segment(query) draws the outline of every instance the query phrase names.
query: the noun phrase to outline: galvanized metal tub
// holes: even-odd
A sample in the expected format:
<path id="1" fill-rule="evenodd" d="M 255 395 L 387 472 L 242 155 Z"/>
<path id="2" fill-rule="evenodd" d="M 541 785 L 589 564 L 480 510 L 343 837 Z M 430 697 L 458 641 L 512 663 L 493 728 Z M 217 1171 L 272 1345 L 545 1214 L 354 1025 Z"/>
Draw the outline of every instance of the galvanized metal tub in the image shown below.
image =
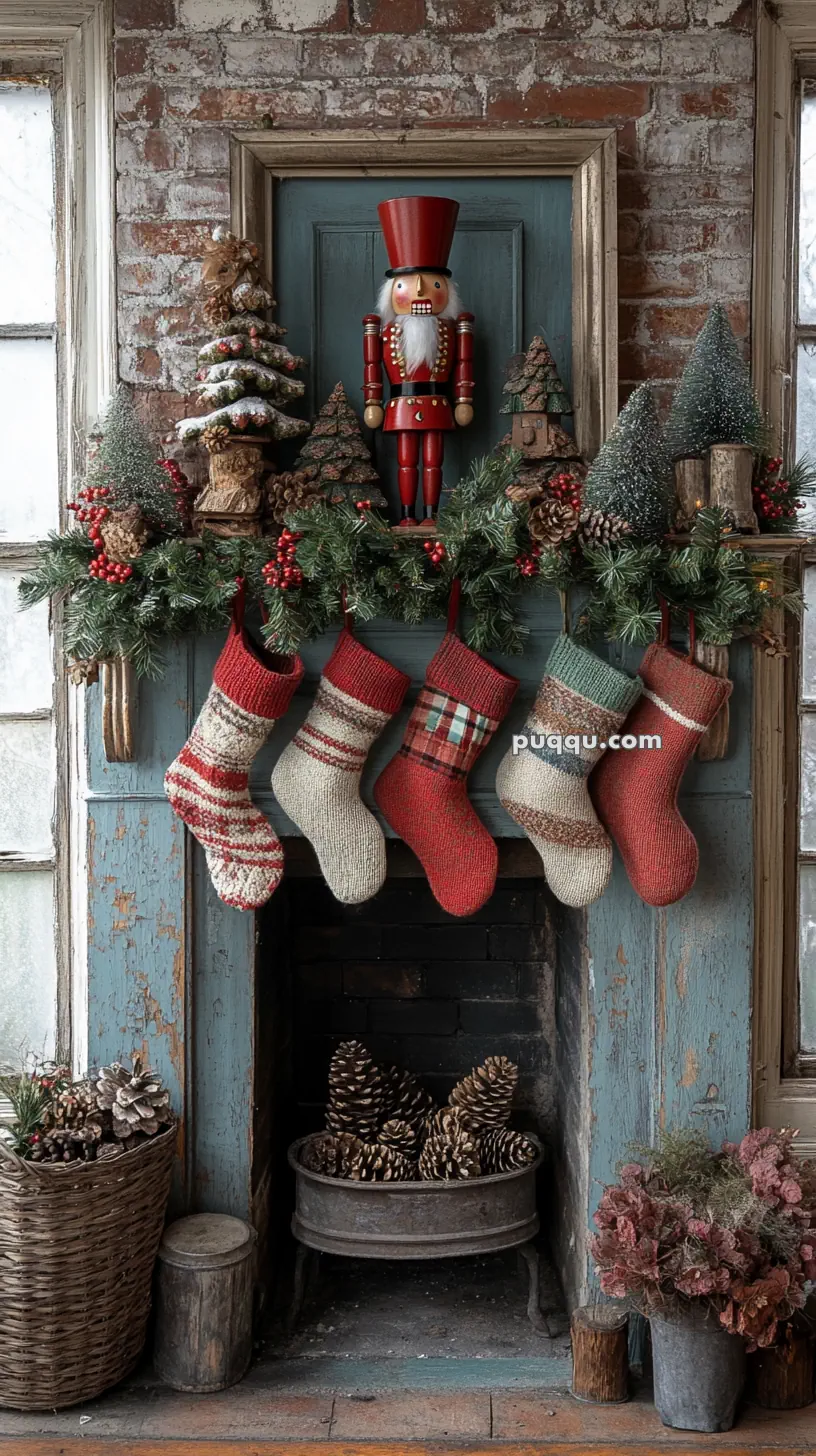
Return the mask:
<path id="1" fill-rule="evenodd" d="M 296 1206 L 291 1229 L 299 1243 L 320 1251 L 360 1258 L 391 1259 L 432 1259 L 479 1254 L 524 1245 L 534 1238 L 539 1228 L 534 1180 L 544 1157 L 539 1141 L 536 1161 L 520 1170 L 468 1180 L 370 1183 L 328 1177 L 308 1170 L 299 1161 L 300 1150 L 310 1140 L 304 1137 L 290 1147 L 288 1157 L 296 1176 Z"/>

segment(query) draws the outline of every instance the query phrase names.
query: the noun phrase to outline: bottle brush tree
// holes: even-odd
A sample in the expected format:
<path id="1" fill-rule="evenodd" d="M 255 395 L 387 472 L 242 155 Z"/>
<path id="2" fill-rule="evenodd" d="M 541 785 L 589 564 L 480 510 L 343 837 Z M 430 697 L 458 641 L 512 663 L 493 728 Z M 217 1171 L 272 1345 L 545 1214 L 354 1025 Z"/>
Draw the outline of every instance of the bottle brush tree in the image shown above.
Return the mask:
<path id="1" fill-rule="evenodd" d="M 634 391 L 591 467 L 584 486 L 583 499 L 585 506 L 627 523 L 634 538 L 657 540 L 668 531 L 673 503 L 673 483 L 671 469 L 651 387 L 644 383 Z"/>
<path id="2" fill-rule="evenodd" d="M 737 444 L 759 449 L 766 443 L 766 429 L 757 399 L 752 387 L 748 366 L 743 358 L 722 304 L 717 303 L 712 308 L 697 338 L 675 394 L 667 426 L 667 443 L 672 459 L 702 455 L 714 444 Z"/>
<path id="3" fill-rule="evenodd" d="M 320 410 L 296 462 L 295 469 L 309 472 L 317 489 L 322 491 L 329 502 L 336 504 L 345 500 L 353 502 L 367 500 L 372 506 L 383 507 L 388 503 L 378 485 L 379 477 L 361 433 L 358 420 L 341 382 L 336 385 Z"/>

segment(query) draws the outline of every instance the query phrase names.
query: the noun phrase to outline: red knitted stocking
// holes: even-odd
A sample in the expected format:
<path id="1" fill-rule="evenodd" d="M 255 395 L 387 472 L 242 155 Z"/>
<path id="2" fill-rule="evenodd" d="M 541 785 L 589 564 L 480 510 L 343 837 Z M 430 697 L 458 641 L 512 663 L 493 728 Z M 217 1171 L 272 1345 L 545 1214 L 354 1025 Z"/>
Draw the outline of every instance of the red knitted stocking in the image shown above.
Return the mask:
<path id="1" fill-rule="evenodd" d="M 426 679 L 408 723 L 402 746 L 375 783 L 375 800 L 390 825 L 419 857 L 436 900 L 448 913 L 461 916 L 472 914 L 485 903 L 493 891 L 497 872 L 497 847 L 467 798 L 466 780 L 469 770 L 508 711 L 517 687 L 517 680 L 498 671 L 449 631 L 426 671 Z"/>
<path id="2" fill-rule="evenodd" d="M 731 682 L 711 676 L 668 647 L 656 643 L 646 650 L 639 672 L 644 685 L 642 695 L 626 721 L 621 735 L 659 735 L 662 746 L 627 749 L 606 753 L 589 779 L 590 793 L 600 818 L 617 844 L 633 887 L 643 901 L 652 906 L 667 906 L 683 898 L 694 885 L 700 856 L 695 838 L 676 807 L 681 777 L 702 735 L 731 692 Z"/>

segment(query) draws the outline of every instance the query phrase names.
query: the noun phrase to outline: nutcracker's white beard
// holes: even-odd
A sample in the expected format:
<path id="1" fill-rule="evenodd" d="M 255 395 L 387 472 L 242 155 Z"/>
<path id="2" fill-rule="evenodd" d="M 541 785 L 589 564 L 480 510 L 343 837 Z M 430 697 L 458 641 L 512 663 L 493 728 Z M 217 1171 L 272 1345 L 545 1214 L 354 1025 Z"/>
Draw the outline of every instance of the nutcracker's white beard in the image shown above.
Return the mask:
<path id="1" fill-rule="evenodd" d="M 409 375 L 416 369 L 424 365 L 430 368 L 436 360 L 438 345 L 438 318 L 455 319 L 463 309 L 455 283 L 450 279 L 448 301 L 444 310 L 438 315 L 396 315 L 391 301 L 392 279 L 386 279 L 378 297 L 377 310 L 384 323 L 396 322 L 401 333 L 406 369 Z"/>

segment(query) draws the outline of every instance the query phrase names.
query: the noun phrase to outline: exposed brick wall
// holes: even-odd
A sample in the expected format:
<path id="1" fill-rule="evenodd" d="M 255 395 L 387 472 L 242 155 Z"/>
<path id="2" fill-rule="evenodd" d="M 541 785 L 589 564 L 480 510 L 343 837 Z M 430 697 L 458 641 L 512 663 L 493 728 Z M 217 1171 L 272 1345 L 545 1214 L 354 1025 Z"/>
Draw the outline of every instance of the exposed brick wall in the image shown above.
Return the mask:
<path id="1" fill-rule="evenodd" d="M 465 922 L 455 924 L 437 905 L 423 880 L 391 878 L 375 899 L 359 907 L 340 906 L 320 879 L 291 880 L 286 884 L 288 969 L 281 966 L 281 923 L 262 920 L 260 977 L 289 975 L 292 991 L 290 1039 L 294 1070 L 293 1128 L 302 1132 L 322 1125 L 329 1058 L 338 1041 L 350 1036 L 363 1041 L 377 1059 L 413 1070 L 443 1103 L 453 1083 L 488 1054 L 507 1054 L 520 1068 L 517 1123 L 552 1135 L 555 1109 L 554 1031 L 555 1013 L 555 947 L 549 900 L 541 880 L 502 880 L 485 908 Z M 269 1030 L 261 1034 L 261 1048 L 276 1044 Z"/>
<path id="2" fill-rule="evenodd" d="M 212 224 L 227 217 L 229 129 L 270 118 L 285 126 L 507 125 L 541 126 L 615 124 L 619 135 L 620 371 L 623 393 L 645 377 L 664 384 L 675 378 L 710 301 L 724 298 L 738 332 L 747 334 L 749 321 L 754 53 L 750 0 L 324 0 L 116 0 L 117 128 L 121 366 L 123 377 L 145 387 L 154 419 L 164 428 L 178 414 L 192 379 L 192 347 L 203 332 L 192 301 L 201 247 Z"/>

